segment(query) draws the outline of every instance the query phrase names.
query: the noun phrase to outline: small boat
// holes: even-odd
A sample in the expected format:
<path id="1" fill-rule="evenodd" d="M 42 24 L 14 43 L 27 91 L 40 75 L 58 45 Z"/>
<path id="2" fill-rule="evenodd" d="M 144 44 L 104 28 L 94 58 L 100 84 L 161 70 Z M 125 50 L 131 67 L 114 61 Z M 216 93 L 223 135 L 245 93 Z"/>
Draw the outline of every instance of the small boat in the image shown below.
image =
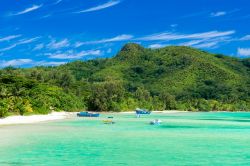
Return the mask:
<path id="1" fill-rule="evenodd" d="M 99 113 L 95 113 L 85 112 L 81 112 L 76 114 L 78 115 L 76 116 L 81 117 L 98 117 L 101 115 Z"/>
<path id="2" fill-rule="evenodd" d="M 115 124 L 115 122 L 114 121 L 110 119 L 103 120 L 103 123 L 106 124 Z"/>
<path id="3" fill-rule="evenodd" d="M 138 108 L 134 111 L 136 111 L 136 114 L 143 115 L 147 115 L 151 114 L 151 112 L 145 109 L 138 109 Z"/>
<path id="4" fill-rule="evenodd" d="M 161 120 L 157 119 L 154 120 L 149 123 L 152 125 L 159 125 L 163 122 Z"/>

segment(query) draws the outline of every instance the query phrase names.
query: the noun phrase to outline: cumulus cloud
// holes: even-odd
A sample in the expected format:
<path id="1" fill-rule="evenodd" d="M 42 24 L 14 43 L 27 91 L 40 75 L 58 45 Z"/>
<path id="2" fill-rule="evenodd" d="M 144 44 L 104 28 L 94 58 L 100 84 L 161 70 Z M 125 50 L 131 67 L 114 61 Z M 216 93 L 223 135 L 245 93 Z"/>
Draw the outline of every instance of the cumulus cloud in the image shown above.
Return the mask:
<path id="1" fill-rule="evenodd" d="M 249 57 L 250 57 L 250 48 L 238 48 L 238 56 Z"/>
<path id="2" fill-rule="evenodd" d="M 94 7 L 87 9 L 82 10 L 75 13 L 83 13 L 96 11 L 105 9 L 119 4 L 121 1 L 119 0 L 112 0 L 108 2 Z"/>
<path id="3" fill-rule="evenodd" d="M 25 9 L 16 13 L 10 14 L 14 16 L 18 15 L 22 15 L 33 11 L 37 10 L 43 6 L 43 4 L 39 5 L 34 5 L 31 7 Z"/>

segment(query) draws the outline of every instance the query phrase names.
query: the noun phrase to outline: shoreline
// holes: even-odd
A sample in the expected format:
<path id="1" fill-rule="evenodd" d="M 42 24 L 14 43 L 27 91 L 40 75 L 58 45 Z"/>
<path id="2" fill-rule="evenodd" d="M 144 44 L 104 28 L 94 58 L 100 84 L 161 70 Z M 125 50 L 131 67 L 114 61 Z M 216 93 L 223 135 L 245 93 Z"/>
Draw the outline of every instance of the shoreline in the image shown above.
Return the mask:
<path id="1" fill-rule="evenodd" d="M 0 120 L 0 126 L 10 125 L 25 124 L 39 123 L 40 122 L 52 121 L 66 119 L 73 115 L 75 115 L 75 113 L 69 112 L 54 112 L 47 115 L 39 115 L 21 116 L 11 116 L 1 119 Z"/>
<path id="2" fill-rule="evenodd" d="M 71 118 L 75 116 L 76 116 L 77 112 L 55 112 L 45 115 L 38 115 L 20 116 L 11 116 L 1 119 L 0 120 L 0 127 L 3 126 L 11 125 L 26 124 L 30 124 L 44 122 L 60 120 Z M 171 110 L 166 110 L 164 111 L 151 111 L 154 113 L 170 114 L 173 113 L 189 113 L 187 112 L 193 113 L 189 111 Z M 128 111 L 124 112 L 99 112 L 102 114 L 132 114 L 135 112 L 133 111 Z M 209 111 L 212 112 L 218 113 L 221 112 L 231 112 L 229 111 Z"/>
<path id="3" fill-rule="evenodd" d="M 76 116 L 77 112 L 55 112 L 45 115 L 36 115 L 20 116 L 20 115 L 5 117 L 7 118 L 0 119 L 0 126 L 14 125 L 23 124 L 30 124 L 44 122 L 50 121 L 61 120 L 66 119 L 71 117 Z M 167 110 L 165 111 L 153 111 L 153 113 L 176 113 L 189 112 L 187 111 L 179 111 L 175 110 L 171 111 Z M 135 112 L 133 111 L 127 111 L 125 112 L 103 112 L 100 114 L 111 114 L 115 113 L 120 114 L 132 114 Z"/>

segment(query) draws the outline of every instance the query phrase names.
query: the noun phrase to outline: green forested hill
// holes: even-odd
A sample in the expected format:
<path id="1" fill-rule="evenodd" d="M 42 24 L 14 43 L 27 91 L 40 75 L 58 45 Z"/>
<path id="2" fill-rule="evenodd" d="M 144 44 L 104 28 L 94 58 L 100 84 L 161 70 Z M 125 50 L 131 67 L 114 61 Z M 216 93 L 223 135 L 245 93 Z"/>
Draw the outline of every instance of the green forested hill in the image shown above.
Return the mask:
<path id="1" fill-rule="evenodd" d="M 56 67 L 36 67 L 28 69 L 17 69 L 10 67 L 4 69 L 0 71 L 0 112 L 4 112 L 0 116 L 4 116 L 8 113 L 22 113 L 29 112 L 46 113 L 54 109 L 70 111 L 80 109 L 86 109 L 98 111 L 115 111 L 132 110 L 137 107 L 147 108 L 153 110 L 178 109 L 182 110 L 197 111 L 226 110 L 229 111 L 246 111 L 250 110 L 250 59 L 239 59 L 221 55 L 211 54 L 203 51 L 188 47 L 178 46 L 172 46 L 154 50 L 144 48 L 136 44 L 126 44 L 115 57 L 108 59 L 98 59 L 85 62 L 81 61 L 77 61 Z"/>

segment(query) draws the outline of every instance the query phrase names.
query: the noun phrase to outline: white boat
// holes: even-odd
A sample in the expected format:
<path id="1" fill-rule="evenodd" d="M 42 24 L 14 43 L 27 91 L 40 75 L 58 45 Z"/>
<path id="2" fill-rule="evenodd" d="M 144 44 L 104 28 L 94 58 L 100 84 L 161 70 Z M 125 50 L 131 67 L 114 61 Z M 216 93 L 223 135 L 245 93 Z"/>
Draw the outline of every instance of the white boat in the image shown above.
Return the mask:
<path id="1" fill-rule="evenodd" d="M 154 120 L 149 123 L 152 125 L 159 125 L 163 122 L 161 120 L 157 119 Z"/>

